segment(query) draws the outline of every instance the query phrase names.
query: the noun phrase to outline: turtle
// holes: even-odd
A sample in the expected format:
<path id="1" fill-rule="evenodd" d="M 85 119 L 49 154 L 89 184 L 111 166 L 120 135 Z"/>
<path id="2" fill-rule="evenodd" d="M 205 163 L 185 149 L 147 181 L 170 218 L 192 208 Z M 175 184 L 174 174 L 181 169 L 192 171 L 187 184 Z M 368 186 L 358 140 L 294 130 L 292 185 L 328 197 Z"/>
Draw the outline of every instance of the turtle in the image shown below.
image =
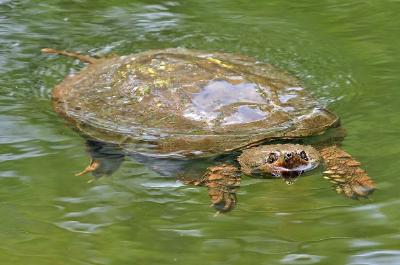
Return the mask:
<path id="1" fill-rule="evenodd" d="M 125 154 L 129 153 L 144 157 L 146 161 L 192 161 L 196 159 L 206 159 L 213 162 L 200 175 L 185 174 L 185 169 L 176 176 L 184 183 L 207 187 L 212 206 L 219 212 L 231 211 L 237 204 L 236 192 L 239 188 L 242 175 L 266 178 L 280 178 L 291 184 L 299 176 L 320 166 L 324 167 L 323 176 L 332 182 L 335 190 L 347 197 L 356 199 L 369 196 L 375 189 L 375 183 L 355 159 L 339 146 L 346 133 L 338 116 L 316 100 L 297 77 L 279 68 L 251 57 L 231 53 L 202 51 L 183 48 L 171 48 L 145 51 L 128 55 L 97 58 L 75 52 L 43 48 L 43 53 L 70 56 L 88 65 L 80 71 L 67 77 L 53 89 L 52 100 L 55 111 L 64 118 L 87 139 L 91 158 L 90 164 L 79 176 L 90 172 L 96 176 L 109 175 L 119 168 Z"/>

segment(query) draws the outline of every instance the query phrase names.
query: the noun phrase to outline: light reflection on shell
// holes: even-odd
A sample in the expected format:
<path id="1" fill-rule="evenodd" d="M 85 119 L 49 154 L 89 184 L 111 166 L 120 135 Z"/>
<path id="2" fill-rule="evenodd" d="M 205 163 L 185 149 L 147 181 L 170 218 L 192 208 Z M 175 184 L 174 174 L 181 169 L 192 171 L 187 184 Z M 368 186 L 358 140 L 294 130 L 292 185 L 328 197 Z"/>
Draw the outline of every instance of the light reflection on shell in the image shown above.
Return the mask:
<path id="1" fill-rule="evenodd" d="M 103 59 L 98 63 L 89 66 L 74 76 L 66 78 L 54 91 L 54 102 L 56 110 L 74 124 L 83 133 L 99 140 L 118 143 L 130 143 L 143 152 L 156 154 L 175 153 L 185 154 L 190 153 L 213 154 L 241 147 L 263 139 L 282 137 L 302 137 L 322 132 L 339 121 L 335 115 L 323 109 L 303 88 L 296 78 L 267 64 L 256 63 L 254 59 L 238 55 L 219 53 L 207 53 L 182 49 L 168 49 L 140 53 L 127 56 Z"/>

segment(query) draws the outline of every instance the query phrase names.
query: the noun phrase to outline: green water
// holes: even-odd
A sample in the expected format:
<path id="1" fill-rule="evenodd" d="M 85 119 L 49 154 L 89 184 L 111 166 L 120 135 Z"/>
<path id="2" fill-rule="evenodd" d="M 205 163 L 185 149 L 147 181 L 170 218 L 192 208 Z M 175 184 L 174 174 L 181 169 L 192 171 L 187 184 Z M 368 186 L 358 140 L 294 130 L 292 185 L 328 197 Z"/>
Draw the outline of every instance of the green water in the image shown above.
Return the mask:
<path id="1" fill-rule="evenodd" d="M 375 0 L 239 1 L 224 0 L 218 1 L 94 1 L 84 0 L 66 1 L 0 0 L 0 264 L 119 264 L 374 264 L 400 264 L 399 164 L 400 92 L 400 2 L 396 0 L 379 1 Z M 69 128 L 51 109 L 51 89 L 68 74 L 78 71 L 84 66 L 76 60 L 54 56 L 43 56 L 39 50 L 44 47 L 73 50 L 99 56 L 112 53 L 126 54 L 154 48 L 181 47 L 238 53 L 257 57 L 261 61 L 270 62 L 299 76 L 317 96 L 342 118 L 343 125 L 349 132 L 342 146 L 361 162 L 378 184 L 378 191 L 366 200 L 350 200 L 336 194 L 317 171 L 288 186 L 281 181 L 244 178 L 238 194 L 239 205 L 231 213 L 215 216 L 205 189 L 182 185 L 173 178 L 162 177 L 133 160 L 129 160 L 111 177 L 88 183 L 89 177 L 74 177 L 88 162 L 83 139 Z"/>

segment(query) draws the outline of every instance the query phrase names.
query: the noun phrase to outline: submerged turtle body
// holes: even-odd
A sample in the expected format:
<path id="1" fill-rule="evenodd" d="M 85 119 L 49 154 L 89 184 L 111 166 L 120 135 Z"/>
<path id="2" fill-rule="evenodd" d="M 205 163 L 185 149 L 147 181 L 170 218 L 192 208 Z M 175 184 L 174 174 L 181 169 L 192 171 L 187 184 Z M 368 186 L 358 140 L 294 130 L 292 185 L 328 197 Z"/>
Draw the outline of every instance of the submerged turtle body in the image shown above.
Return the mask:
<path id="1" fill-rule="evenodd" d="M 108 142 L 129 144 L 135 151 L 150 154 L 156 154 L 190 156 L 206 156 L 241 148 L 270 139 L 303 137 L 321 133 L 328 128 L 338 124 L 338 117 L 321 107 L 303 88 L 295 78 L 267 64 L 258 62 L 248 57 L 222 53 L 211 53 L 181 49 L 165 49 L 145 52 L 131 55 L 98 60 L 77 74 L 67 78 L 54 89 L 54 102 L 56 110 L 75 124 L 80 131 L 92 138 Z"/>

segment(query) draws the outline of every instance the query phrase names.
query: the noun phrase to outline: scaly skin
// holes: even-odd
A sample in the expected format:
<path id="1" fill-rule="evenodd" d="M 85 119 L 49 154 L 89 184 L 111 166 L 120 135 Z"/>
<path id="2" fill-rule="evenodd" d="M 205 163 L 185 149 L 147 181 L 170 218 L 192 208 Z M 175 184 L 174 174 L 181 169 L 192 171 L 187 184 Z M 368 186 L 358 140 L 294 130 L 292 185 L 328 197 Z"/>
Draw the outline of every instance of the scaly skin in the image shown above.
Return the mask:
<path id="1" fill-rule="evenodd" d="M 198 186 L 206 186 L 208 189 L 208 193 L 211 200 L 211 205 L 219 212 L 227 212 L 233 209 L 236 205 L 237 200 L 236 197 L 236 192 L 239 187 L 241 179 L 240 176 L 241 173 L 239 169 L 232 165 L 225 164 L 221 164 L 221 165 L 209 167 L 204 175 L 199 179 L 180 179 L 186 184 L 190 184 Z"/>
<path id="2" fill-rule="evenodd" d="M 370 179 L 366 171 L 360 168 L 360 163 L 353 158 L 348 153 L 336 146 L 321 148 L 320 153 L 325 162 L 326 170 L 324 173 L 329 180 L 334 184 L 338 193 L 342 193 L 346 196 L 354 199 L 367 196 L 373 192 L 375 188 L 375 184 L 372 179 Z"/>
<path id="3" fill-rule="evenodd" d="M 320 154 L 324 160 L 326 168 L 325 175 L 335 186 L 337 192 L 344 195 L 349 198 L 356 199 L 362 197 L 366 197 L 375 190 L 375 183 L 360 166 L 360 164 L 346 152 L 335 145 L 319 149 Z M 225 164 L 209 167 L 203 177 L 199 180 L 183 181 L 187 184 L 191 184 L 208 187 L 208 193 L 214 208 L 220 212 L 227 212 L 231 210 L 235 207 L 237 202 L 236 193 L 239 187 L 241 179 L 240 178 L 241 170 L 243 170 L 244 163 L 239 158 L 242 168 L 240 170 L 233 165 Z M 288 147 L 298 147 L 298 145 L 287 145 L 280 145 L 288 150 Z M 290 160 L 288 163 L 280 166 L 283 168 L 289 169 Z M 257 148 L 252 148 L 247 150 L 256 154 Z M 283 172 L 280 172 L 283 179 L 285 179 Z M 249 173 L 248 167 L 246 172 Z M 277 162 L 282 163 L 282 161 Z"/>
<path id="4" fill-rule="evenodd" d="M 183 183 L 193 185 L 207 187 L 212 206 L 219 212 L 228 212 L 234 209 L 237 203 L 236 193 L 240 186 L 242 172 L 248 175 L 274 175 L 287 181 L 288 176 L 284 175 L 292 171 L 291 179 L 293 180 L 304 172 L 297 170 L 297 166 L 301 166 L 306 171 L 311 170 L 317 165 L 312 165 L 320 160 L 319 156 L 323 158 L 327 170 L 323 172 L 329 180 L 333 183 L 337 192 L 342 194 L 349 198 L 356 199 L 360 197 L 366 197 L 374 191 L 375 185 L 364 170 L 360 168 L 360 164 L 346 152 L 341 149 L 337 146 L 320 147 L 319 152 L 310 146 L 305 146 L 293 144 L 281 144 L 277 145 L 268 145 L 250 148 L 246 150 L 239 156 L 238 161 L 241 165 L 240 169 L 233 165 L 227 164 L 222 164 L 208 167 L 202 178 L 195 179 L 190 177 L 180 176 L 179 178 Z M 106 175 L 111 175 L 114 171 L 118 169 L 124 159 L 124 155 L 120 153 L 118 147 L 113 145 L 103 145 L 93 141 L 87 141 L 87 147 L 91 157 L 91 163 L 86 169 L 76 175 L 83 175 L 87 173 L 92 173 L 96 178 Z M 298 161 L 301 159 L 295 153 L 305 149 L 308 160 Z M 276 160 L 272 162 L 266 162 L 271 152 L 277 154 Z M 283 159 L 284 155 L 288 153 L 293 153 L 292 158 L 288 160 Z M 272 170 L 274 166 L 282 171 Z M 306 162 L 310 165 L 304 168 Z"/>

